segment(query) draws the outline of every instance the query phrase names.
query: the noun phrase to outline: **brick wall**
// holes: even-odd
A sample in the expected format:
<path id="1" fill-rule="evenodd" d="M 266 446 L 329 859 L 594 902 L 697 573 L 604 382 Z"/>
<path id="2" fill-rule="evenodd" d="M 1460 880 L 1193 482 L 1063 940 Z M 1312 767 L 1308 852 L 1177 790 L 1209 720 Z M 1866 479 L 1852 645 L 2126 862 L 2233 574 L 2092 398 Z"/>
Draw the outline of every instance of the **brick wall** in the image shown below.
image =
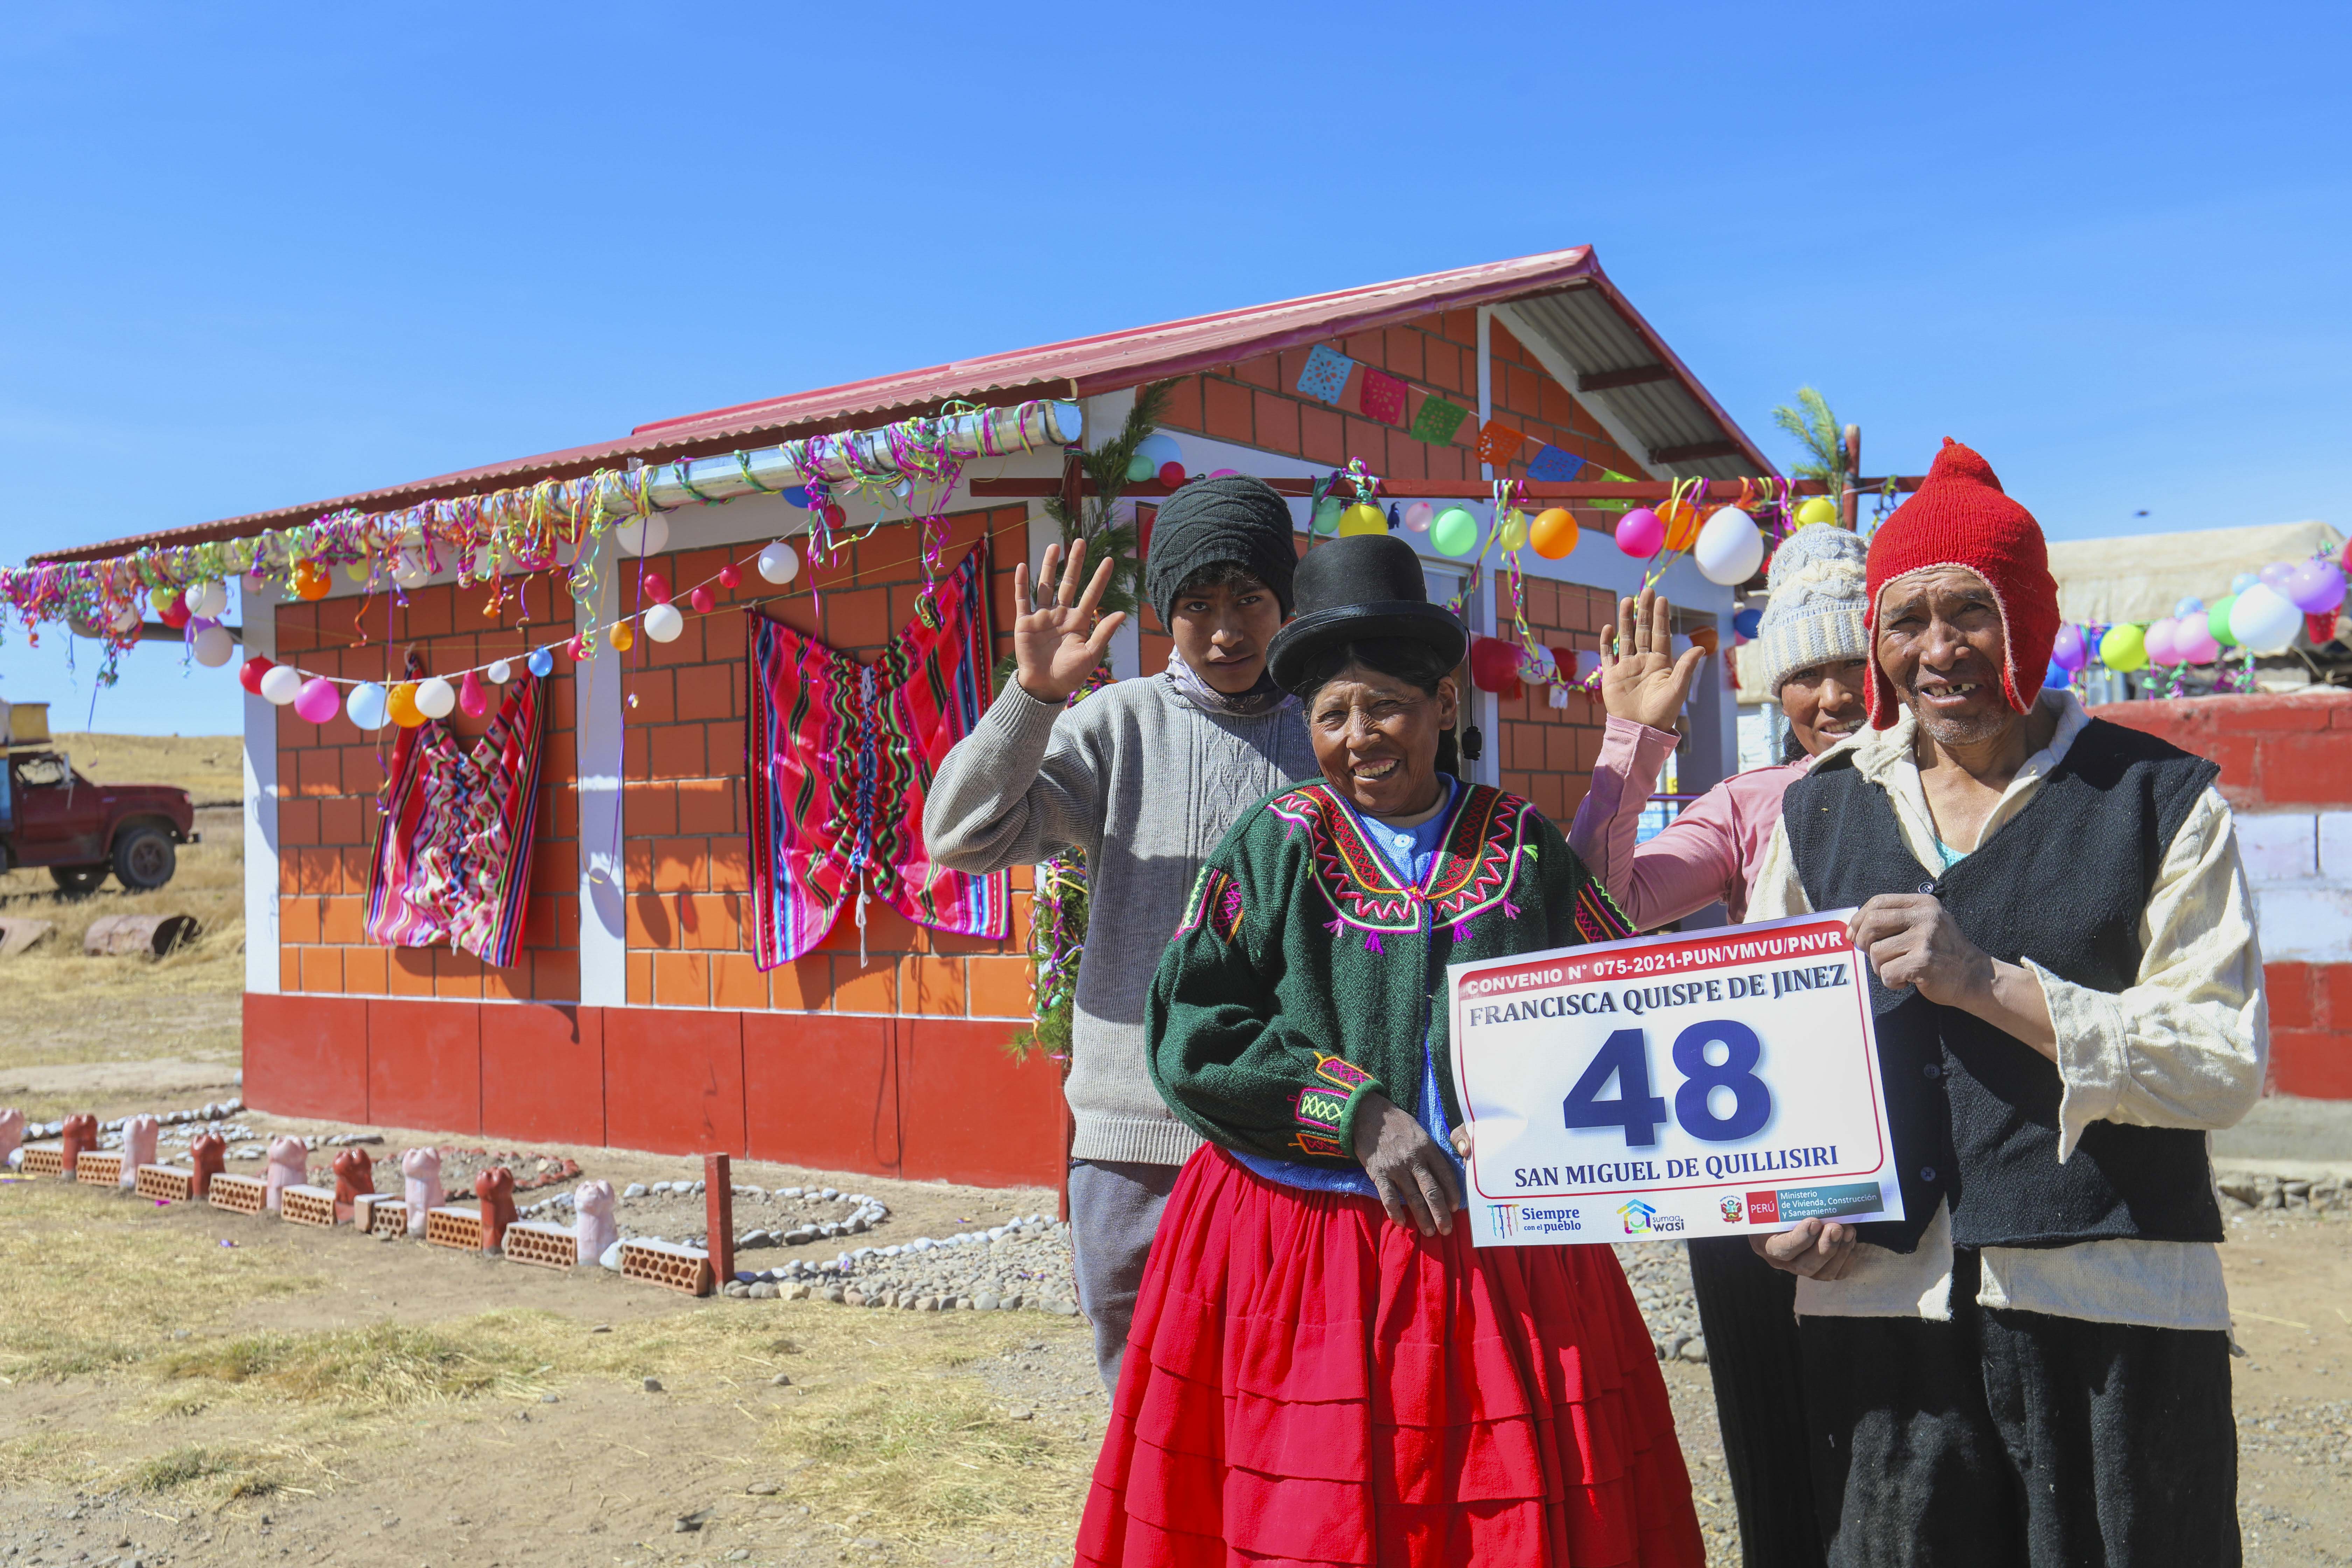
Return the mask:
<path id="1" fill-rule="evenodd" d="M 443 998 L 569 1000 L 578 997 L 578 874 L 572 674 L 562 658 L 549 680 L 532 888 L 519 962 L 503 970 L 445 947 L 390 950 L 366 942 L 363 924 L 370 858 L 394 730 L 364 735 L 341 714 L 319 726 L 300 720 L 290 705 L 278 709 L 280 984 L 285 992 Z M 404 608 L 383 595 L 282 605 L 276 609 L 278 661 L 341 679 L 398 679 L 406 649 L 415 647 L 432 671 L 464 669 L 502 656 L 520 660 L 528 646 L 548 639 L 551 625 L 568 634 L 572 606 L 557 574 L 541 574 L 527 589 L 533 619 L 528 632 L 511 601 L 489 617 L 481 613 L 487 592 L 438 585 L 411 593 Z M 469 741 L 489 722 L 457 713 L 449 721 Z"/>
<path id="2" fill-rule="evenodd" d="M 642 639 L 627 655 L 624 701 L 627 998 L 631 1005 L 902 1015 L 945 1018 L 1026 1018 L 1030 1005 L 1026 898 L 1015 897 L 1013 936 L 1000 942 L 959 937 L 919 927 L 879 903 L 869 904 L 863 961 L 857 928 L 847 907 L 820 949 L 764 974 L 753 959 L 745 773 L 749 616 L 761 613 L 868 660 L 911 619 L 921 578 L 914 528 L 893 522 L 845 552 L 835 569 L 814 573 L 822 605 L 810 594 L 808 572 L 780 597 L 751 571 L 735 591 L 712 585 L 722 607 L 710 616 L 688 616 L 685 635 L 667 645 Z M 993 534 L 992 619 L 998 658 L 1011 655 L 1012 568 L 1026 557 L 1027 510 L 1018 505 L 955 515 L 941 569 L 951 572 L 984 531 Z M 733 551 L 713 550 L 670 554 L 650 563 L 679 591 L 713 574 Z M 1014 888 L 1026 889 L 1027 870 L 1015 870 Z"/>

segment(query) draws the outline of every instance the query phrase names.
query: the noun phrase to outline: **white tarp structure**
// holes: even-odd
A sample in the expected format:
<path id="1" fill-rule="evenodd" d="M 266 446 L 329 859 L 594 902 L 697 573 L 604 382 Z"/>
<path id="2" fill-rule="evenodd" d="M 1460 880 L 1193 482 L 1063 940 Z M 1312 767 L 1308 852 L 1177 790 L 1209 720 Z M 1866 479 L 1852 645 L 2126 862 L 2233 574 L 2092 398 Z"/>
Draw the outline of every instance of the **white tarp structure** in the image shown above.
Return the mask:
<path id="1" fill-rule="evenodd" d="M 2193 595 L 2210 604 L 2228 594 L 2232 577 L 2277 562 L 2300 562 L 2320 552 L 2334 557 L 2344 548 L 2344 537 L 2324 521 L 2305 522 L 2051 542 L 2050 565 L 2058 584 L 2062 619 L 2074 624 L 2147 623 L 2171 615 L 2180 599 Z"/>

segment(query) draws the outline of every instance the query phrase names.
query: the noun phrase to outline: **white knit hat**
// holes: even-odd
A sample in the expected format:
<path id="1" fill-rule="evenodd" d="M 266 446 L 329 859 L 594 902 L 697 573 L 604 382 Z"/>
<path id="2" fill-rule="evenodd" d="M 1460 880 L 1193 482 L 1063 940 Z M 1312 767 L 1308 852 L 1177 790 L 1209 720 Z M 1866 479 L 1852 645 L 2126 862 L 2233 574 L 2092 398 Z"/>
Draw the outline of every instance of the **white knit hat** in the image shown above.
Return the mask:
<path id="1" fill-rule="evenodd" d="M 1758 634 L 1767 689 L 1776 697 L 1784 681 L 1798 672 L 1827 663 L 1869 658 L 1869 645 L 1865 629 L 1867 544 L 1854 533 L 1830 522 L 1801 527 L 1780 545 L 1768 571 L 1768 601 Z"/>

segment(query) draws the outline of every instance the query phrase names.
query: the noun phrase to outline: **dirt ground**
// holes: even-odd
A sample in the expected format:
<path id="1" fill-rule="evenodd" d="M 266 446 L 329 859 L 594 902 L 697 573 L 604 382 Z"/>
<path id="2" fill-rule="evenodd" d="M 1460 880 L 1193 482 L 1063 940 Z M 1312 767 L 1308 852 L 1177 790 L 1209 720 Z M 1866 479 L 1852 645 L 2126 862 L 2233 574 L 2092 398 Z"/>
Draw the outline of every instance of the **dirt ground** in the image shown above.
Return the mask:
<path id="1" fill-rule="evenodd" d="M 63 1184 L 0 1181 L 0 1564 L 338 1563 L 365 1568 L 841 1562 L 997 1565 L 1064 1563 L 1106 1411 L 1083 1321 L 1046 1314 L 863 1310 L 810 1300 L 689 1300 L 590 1269 L 558 1272 Z M 241 954 L 235 813 L 218 812 L 159 900 L 207 919 L 205 940 L 170 960 L 86 959 L 63 941 L 0 963 L 0 1100 L 39 1118 L 178 1108 L 234 1096 Z M 2224 1253 L 2236 1319 L 2241 1509 L 2251 1564 L 2352 1564 L 2352 1220 L 2267 1210 L 2235 1215 Z M 737 1182 L 868 1192 L 892 1209 L 874 1243 L 934 1237 L 1055 1207 L 1050 1192 L 986 1191 L 744 1162 Z M 1665 1370 L 1714 1565 L 1739 1562 L 1706 1366 L 1673 1362 Z M 2347 1124 L 2336 1107 L 2266 1106 L 2247 1154 L 2304 1155 Z M 698 1162 L 614 1150 L 530 1144 L 616 1184 L 699 1176 Z M 0 912 L 56 920 L 73 935 L 123 895 L 56 900 L 37 874 L 0 878 Z M 379 1158 L 413 1144 L 499 1142 L 385 1127 Z M 256 1115 L 243 1118 L 258 1134 L 363 1131 Z M 761 1264 L 829 1249 L 745 1255 Z"/>

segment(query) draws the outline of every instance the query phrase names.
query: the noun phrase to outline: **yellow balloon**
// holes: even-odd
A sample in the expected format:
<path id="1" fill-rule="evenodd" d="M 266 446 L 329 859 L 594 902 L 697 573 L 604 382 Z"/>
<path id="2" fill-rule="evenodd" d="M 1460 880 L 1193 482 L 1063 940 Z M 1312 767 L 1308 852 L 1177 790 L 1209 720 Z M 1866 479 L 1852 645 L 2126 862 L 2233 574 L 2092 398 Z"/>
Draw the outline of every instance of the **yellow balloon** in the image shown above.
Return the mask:
<path id="1" fill-rule="evenodd" d="M 417 708 L 415 700 L 415 686 L 414 682 L 402 682 L 392 687 L 386 697 L 386 712 L 402 728 L 416 728 L 426 721 L 425 715 Z"/>
<path id="2" fill-rule="evenodd" d="M 1529 539 L 1538 554 L 1547 559 L 1561 559 L 1572 552 L 1578 542 L 1580 529 L 1572 514 L 1565 509 L 1553 508 L 1541 512 L 1535 520 L 1529 531 Z"/>
<path id="3" fill-rule="evenodd" d="M 609 630 L 609 646 L 616 651 L 625 652 L 633 646 L 635 639 L 635 629 L 632 622 L 626 620 L 614 624 Z"/>
<path id="4" fill-rule="evenodd" d="M 349 580 L 356 584 L 364 584 L 370 575 L 370 567 L 363 558 L 346 563 L 344 568 L 345 574 Z"/>
<path id="5" fill-rule="evenodd" d="M 1528 523 L 1523 512 L 1514 510 L 1507 514 L 1496 531 L 1495 542 L 1497 548 L 1507 553 L 1521 549 L 1527 542 L 1528 535 Z"/>
<path id="6" fill-rule="evenodd" d="M 1840 515 L 1838 502 L 1826 496 L 1816 496 L 1806 500 L 1797 508 L 1795 521 L 1799 526 L 1837 522 Z"/>
<path id="7" fill-rule="evenodd" d="M 1340 537 L 1384 533 L 1388 531 L 1385 516 L 1378 507 L 1361 502 L 1347 508 L 1340 517 L 1338 532 Z"/>
<path id="8" fill-rule="evenodd" d="M 180 590 L 168 587 L 158 587 L 151 591 L 150 599 L 152 605 L 159 613 L 166 610 L 179 595 Z"/>

